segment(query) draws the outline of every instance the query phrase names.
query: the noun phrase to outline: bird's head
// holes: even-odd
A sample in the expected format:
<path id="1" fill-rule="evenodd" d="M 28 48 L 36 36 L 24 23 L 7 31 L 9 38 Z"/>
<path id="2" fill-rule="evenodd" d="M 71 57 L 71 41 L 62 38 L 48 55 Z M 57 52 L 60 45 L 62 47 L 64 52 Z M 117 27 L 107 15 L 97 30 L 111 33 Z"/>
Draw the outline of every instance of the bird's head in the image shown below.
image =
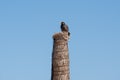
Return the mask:
<path id="1" fill-rule="evenodd" d="M 65 22 L 61 22 L 61 25 L 65 25 Z"/>

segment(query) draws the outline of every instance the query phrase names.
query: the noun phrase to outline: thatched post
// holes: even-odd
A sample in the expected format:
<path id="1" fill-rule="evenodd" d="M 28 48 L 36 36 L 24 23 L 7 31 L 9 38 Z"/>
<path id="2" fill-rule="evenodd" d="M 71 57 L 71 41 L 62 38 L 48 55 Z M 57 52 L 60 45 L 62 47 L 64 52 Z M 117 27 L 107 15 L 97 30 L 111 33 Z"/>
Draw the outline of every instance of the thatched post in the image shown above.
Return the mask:
<path id="1" fill-rule="evenodd" d="M 54 42 L 53 43 L 52 61 L 52 67 L 51 80 L 70 80 L 70 79 L 69 72 L 70 74 L 69 69 L 69 61 L 68 46 L 68 41 L 70 33 L 69 34 L 68 29 L 67 31 L 63 30 L 66 28 L 67 30 L 68 28 L 69 27 L 65 28 L 67 27 L 64 25 L 64 29 L 63 28 L 62 32 L 54 34 L 53 37 Z M 63 26 L 62 24 L 61 26 Z"/>

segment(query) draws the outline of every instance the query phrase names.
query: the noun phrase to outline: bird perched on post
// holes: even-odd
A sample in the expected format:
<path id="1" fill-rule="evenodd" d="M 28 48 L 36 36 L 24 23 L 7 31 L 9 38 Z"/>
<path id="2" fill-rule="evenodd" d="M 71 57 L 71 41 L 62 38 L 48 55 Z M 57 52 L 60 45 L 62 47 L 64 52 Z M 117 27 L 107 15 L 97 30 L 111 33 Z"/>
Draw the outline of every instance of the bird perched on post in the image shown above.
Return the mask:
<path id="1" fill-rule="evenodd" d="M 70 37 L 70 34 L 68 26 L 64 23 L 66 22 L 61 22 L 61 26 L 60 24 L 61 30 L 62 32 L 57 33 L 53 35 L 53 39 L 56 40 L 62 38 L 63 38 L 67 41 Z"/>
<path id="2" fill-rule="evenodd" d="M 61 22 L 61 31 L 64 32 L 68 32 L 68 36 L 70 36 L 70 34 L 69 30 L 68 25 L 65 24 L 65 22 Z"/>

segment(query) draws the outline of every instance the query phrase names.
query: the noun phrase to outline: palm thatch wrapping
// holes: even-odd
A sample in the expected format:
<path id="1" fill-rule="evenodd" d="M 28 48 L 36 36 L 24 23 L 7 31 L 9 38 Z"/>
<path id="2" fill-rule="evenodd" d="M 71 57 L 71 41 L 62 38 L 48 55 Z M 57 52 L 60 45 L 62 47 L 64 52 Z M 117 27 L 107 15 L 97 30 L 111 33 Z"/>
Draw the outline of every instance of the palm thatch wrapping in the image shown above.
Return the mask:
<path id="1" fill-rule="evenodd" d="M 70 80 L 69 72 L 70 74 L 69 69 L 69 61 L 68 46 L 68 38 L 69 40 L 68 32 L 59 32 L 61 33 L 57 33 L 53 35 L 54 42 L 53 45 L 52 62 L 52 71 L 51 80 Z"/>

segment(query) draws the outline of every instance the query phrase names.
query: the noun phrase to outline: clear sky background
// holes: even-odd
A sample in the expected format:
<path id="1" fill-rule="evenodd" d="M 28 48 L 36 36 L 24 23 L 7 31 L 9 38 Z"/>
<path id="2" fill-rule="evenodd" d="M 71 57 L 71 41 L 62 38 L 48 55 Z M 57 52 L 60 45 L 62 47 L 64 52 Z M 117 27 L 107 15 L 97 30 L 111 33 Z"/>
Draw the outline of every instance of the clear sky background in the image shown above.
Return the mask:
<path id="1" fill-rule="evenodd" d="M 60 22 L 65 21 L 68 25 L 70 29 L 71 34 L 71 38 L 69 42 L 70 64 L 70 72 L 71 80 L 120 80 L 120 0 L 0 0 L 0 80 L 50 80 L 51 74 L 51 58 L 53 42 L 52 37 L 53 34 L 60 31 Z"/>

